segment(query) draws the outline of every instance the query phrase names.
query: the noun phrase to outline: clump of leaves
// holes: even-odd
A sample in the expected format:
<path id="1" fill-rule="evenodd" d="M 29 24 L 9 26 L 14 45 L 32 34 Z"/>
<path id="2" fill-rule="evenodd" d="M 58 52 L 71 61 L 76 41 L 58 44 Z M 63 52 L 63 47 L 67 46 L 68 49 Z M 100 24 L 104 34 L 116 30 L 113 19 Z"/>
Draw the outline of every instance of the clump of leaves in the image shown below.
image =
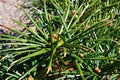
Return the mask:
<path id="1" fill-rule="evenodd" d="M 106 0 L 108 1 L 96 0 L 92 1 L 92 0 L 85 1 L 85 0 L 81 1 L 77 0 L 65 0 L 67 1 L 59 0 L 47 0 L 37 1 L 32 0 L 33 4 L 32 8 L 33 14 L 32 16 L 21 7 L 25 13 L 27 17 L 31 20 L 30 24 L 33 26 L 31 27 L 18 21 L 14 20 L 13 21 L 24 27 L 26 31 L 24 32 L 17 30 L 12 29 L 9 27 L 2 25 L 1 26 L 6 28 L 17 34 L 16 36 L 7 34 L 0 34 L 0 40 L 1 44 L 0 54 L 1 60 L 0 64 L 2 65 L 0 72 L 3 73 L 0 77 L 8 79 L 31 79 L 58 79 L 77 79 L 88 80 L 92 79 L 94 80 L 110 78 L 111 79 L 115 79 L 119 76 L 120 64 L 120 50 L 119 52 L 120 44 L 120 39 L 119 35 L 120 35 L 119 12 L 119 7 L 120 1 L 112 1 Z"/>

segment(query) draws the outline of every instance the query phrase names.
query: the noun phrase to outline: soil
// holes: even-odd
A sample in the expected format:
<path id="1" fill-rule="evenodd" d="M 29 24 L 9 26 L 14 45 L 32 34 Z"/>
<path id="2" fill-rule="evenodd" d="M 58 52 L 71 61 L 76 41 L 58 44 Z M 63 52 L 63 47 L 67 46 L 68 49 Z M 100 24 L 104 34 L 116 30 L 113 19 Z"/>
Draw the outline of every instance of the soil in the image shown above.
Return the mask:
<path id="1" fill-rule="evenodd" d="M 20 5 L 24 4 L 26 0 L 0 0 L 0 24 L 11 27 L 12 29 L 16 29 L 20 30 L 23 28 L 19 26 L 17 24 L 11 20 L 12 19 L 13 19 L 17 20 L 22 21 L 24 17 L 24 13 L 23 12 L 19 7 L 19 5 Z M 7 30 L 5 29 L 4 28 L 0 26 L 0 31 L 3 30 Z"/>

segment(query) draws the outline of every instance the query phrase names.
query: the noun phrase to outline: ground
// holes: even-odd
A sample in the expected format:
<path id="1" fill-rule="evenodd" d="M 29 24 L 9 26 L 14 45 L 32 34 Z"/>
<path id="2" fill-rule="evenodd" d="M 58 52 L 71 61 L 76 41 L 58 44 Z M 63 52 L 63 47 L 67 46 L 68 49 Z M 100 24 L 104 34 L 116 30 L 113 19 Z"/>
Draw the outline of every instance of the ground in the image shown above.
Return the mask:
<path id="1" fill-rule="evenodd" d="M 0 0 L 0 24 L 4 25 L 9 26 L 15 29 L 21 29 L 21 27 L 16 24 L 12 21 L 11 22 L 11 18 L 14 19 L 22 21 L 24 17 L 23 11 L 21 9 L 20 11 L 19 4 L 24 4 L 24 1 L 22 0 Z M 0 30 L 3 30 L 3 27 L 0 26 Z"/>

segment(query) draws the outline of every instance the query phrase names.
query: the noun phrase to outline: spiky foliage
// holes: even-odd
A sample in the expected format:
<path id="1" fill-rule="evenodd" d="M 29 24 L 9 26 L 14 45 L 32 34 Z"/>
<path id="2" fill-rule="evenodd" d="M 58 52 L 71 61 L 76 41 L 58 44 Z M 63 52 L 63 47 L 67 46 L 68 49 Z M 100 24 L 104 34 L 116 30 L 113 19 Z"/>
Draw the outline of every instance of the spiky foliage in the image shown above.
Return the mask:
<path id="1" fill-rule="evenodd" d="M 120 27 L 119 20 L 120 20 L 119 16 L 120 0 L 105 0 L 107 1 L 99 0 L 44 0 L 40 1 L 32 0 L 33 5 L 32 8 L 32 16 L 22 8 L 26 15 L 31 21 L 30 24 L 34 27 L 32 28 L 28 25 L 22 23 L 18 21 L 12 20 L 25 28 L 25 33 L 18 30 L 14 30 L 6 26 L 0 25 L 10 30 L 16 34 L 16 36 L 8 34 L 0 34 L 0 40 L 1 44 L 0 55 L 1 58 L 0 63 L 0 76 L 2 80 L 3 78 L 10 79 L 33 79 L 37 80 L 50 79 L 63 79 L 68 78 L 66 79 L 97 80 L 103 80 L 106 78 L 115 79 L 119 76 L 120 68 Z"/>

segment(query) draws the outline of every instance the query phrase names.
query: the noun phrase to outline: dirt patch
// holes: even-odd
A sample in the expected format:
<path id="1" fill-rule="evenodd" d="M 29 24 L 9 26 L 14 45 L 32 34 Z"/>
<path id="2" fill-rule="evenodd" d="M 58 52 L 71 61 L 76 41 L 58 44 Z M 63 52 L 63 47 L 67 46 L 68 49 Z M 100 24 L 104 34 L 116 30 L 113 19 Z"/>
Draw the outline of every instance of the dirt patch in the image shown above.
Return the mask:
<path id="1" fill-rule="evenodd" d="M 24 16 L 24 14 L 22 10 L 20 10 L 19 5 L 21 5 L 25 3 L 25 1 L 23 0 L 0 0 L 0 24 L 4 25 L 9 26 L 13 29 L 17 29 L 20 30 L 23 28 L 21 27 L 12 21 L 11 18 L 13 19 L 22 21 L 22 20 Z M 2 29 L 6 30 L 4 28 L 0 26 L 0 29 L 4 30 Z"/>

